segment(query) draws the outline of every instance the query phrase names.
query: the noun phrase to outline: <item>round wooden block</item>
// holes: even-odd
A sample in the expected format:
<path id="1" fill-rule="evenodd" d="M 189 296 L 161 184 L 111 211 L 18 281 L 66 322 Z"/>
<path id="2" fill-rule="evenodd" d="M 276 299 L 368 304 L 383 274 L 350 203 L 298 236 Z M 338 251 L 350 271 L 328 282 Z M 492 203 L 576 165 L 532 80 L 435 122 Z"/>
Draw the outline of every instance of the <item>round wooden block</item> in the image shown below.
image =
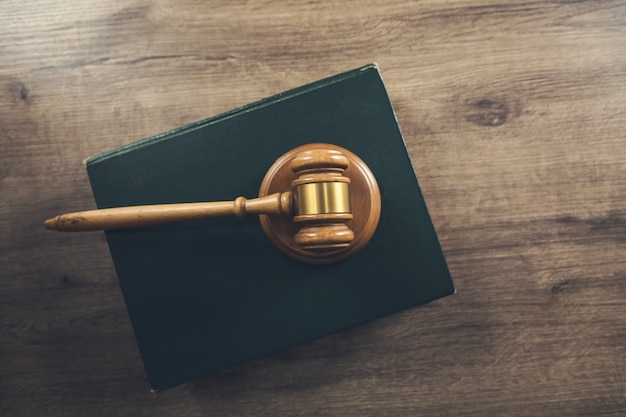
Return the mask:
<path id="1" fill-rule="evenodd" d="M 380 217 L 381 205 L 380 192 L 374 175 L 365 163 L 357 156 L 351 152 L 338 146 L 330 144 L 317 143 L 304 145 L 294 149 L 281 156 L 269 169 L 261 185 L 259 192 L 259 197 L 292 189 L 292 182 L 298 177 L 291 169 L 291 162 L 297 154 L 303 151 L 314 149 L 332 149 L 340 152 L 349 160 L 349 165 L 343 175 L 350 178 L 350 196 L 352 211 L 352 219 L 345 224 L 354 232 L 354 240 L 346 246 L 334 249 L 318 251 L 303 248 L 294 241 L 294 237 L 298 232 L 301 226 L 288 216 L 270 215 L 260 215 L 260 219 L 263 229 L 270 240 L 282 253 L 298 261 L 310 264 L 322 265 L 339 262 L 353 255 L 363 248 L 374 234 Z"/>

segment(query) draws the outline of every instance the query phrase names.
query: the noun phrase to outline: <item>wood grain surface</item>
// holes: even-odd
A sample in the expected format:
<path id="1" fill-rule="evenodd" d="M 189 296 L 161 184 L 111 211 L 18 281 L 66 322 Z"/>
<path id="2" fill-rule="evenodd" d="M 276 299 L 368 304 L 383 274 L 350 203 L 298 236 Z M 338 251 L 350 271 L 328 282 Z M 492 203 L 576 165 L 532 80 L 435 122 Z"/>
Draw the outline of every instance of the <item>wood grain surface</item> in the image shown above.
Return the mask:
<path id="1" fill-rule="evenodd" d="M 324 1 L 87 0 L 83 2 L 0 0 L 0 416 L 626 416 L 626 4 L 621 1 Z M 103 234 L 64 234 L 43 230 L 42 221 L 59 213 L 95 208 L 82 160 L 87 157 L 372 61 L 380 67 L 458 290 L 456 295 L 371 322 L 158 394 L 151 394 Z"/>

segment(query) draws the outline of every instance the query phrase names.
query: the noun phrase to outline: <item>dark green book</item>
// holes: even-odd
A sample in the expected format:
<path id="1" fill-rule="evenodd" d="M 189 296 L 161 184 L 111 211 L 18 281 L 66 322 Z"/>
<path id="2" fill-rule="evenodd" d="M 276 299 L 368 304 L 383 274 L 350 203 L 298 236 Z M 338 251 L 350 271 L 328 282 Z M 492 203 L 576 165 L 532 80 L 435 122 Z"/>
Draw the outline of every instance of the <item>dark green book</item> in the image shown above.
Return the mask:
<path id="1" fill-rule="evenodd" d="M 376 176 L 382 194 L 382 212 L 379 225 L 371 241 L 362 251 L 341 263 L 325 266 L 312 266 L 296 262 L 279 252 L 265 236 L 257 217 L 215 219 L 105 232 L 150 383 L 156 391 L 379 317 L 454 293 L 454 287 L 391 105 L 376 65 L 369 65 L 298 88 L 221 115 L 90 158 L 85 162 L 98 208 L 148 204 L 231 200 L 239 196 L 256 197 L 264 174 L 277 158 L 297 146 L 318 141 L 335 144 L 350 150 L 366 162 Z"/>

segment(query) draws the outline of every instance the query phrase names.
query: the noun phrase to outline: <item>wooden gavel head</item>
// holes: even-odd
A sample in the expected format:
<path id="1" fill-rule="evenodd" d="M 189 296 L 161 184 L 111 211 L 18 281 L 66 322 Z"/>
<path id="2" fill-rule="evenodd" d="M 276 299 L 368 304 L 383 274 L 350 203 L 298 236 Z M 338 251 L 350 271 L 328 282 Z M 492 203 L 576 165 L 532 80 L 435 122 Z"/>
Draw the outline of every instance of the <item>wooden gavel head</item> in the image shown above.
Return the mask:
<path id="1" fill-rule="evenodd" d="M 260 197 L 291 188 L 291 206 L 292 216 L 261 215 L 260 220 L 264 231 L 275 246 L 283 253 L 299 261 L 312 264 L 327 264 L 341 261 L 362 249 L 374 233 L 378 223 L 381 208 L 380 193 L 374 175 L 363 161 L 351 152 L 338 146 L 327 144 L 308 144 L 292 150 L 279 158 L 269 170 L 262 183 L 259 193 Z"/>
<path id="2" fill-rule="evenodd" d="M 64 231 L 110 230 L 148 226 L 167 223 L 233 215 L 243 217 L 249 214 L 259 214 L 262 226 L 268 237 L 281 252 L 299 261 L 312 264 L 326 264 L 340 261 L 359 251 L 371 238 L 378 224 L 381 206 L 379 189 L 373 174 L 362 160 L 349 151 L 334 145 L 324 144 L 310 144 L 293 149 L 278 159 L 269 170 L 260 187 L 259 198 L 251 199 L 240 197 L 233 201 L 172 204 L 120 207 L 63 214 L 45 221 L 44 226 L 49 229 Z"/>

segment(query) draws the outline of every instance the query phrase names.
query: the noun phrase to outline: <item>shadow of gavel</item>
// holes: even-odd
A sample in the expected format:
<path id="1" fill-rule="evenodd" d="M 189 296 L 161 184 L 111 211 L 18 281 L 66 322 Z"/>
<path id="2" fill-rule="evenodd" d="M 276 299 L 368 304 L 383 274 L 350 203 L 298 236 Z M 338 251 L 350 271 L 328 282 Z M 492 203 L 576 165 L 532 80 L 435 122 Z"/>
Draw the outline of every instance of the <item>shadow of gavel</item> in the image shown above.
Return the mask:
<path id="1" fill-rule="evenodd" d="M 285 254 L 299 261 L 315 264 L 325 264 L 337 262 L 357 252 L 369 241 L 377 226 L 380 213 L 380 193 L 375 178 L 365 163 L 352 153 L 335 145 L 323 144 L 311 144 L 296 148 L 279 158 L 270 169 L 263 180 L 258 198 L 250 199 L 239 197 L 232 201 L 145 205 L 100 209 L 63 214 L 45 221 L 44 225 L 47 229 L 62 231 L 79 231 L 112 230 L 150 226 L 176 222 L 231 216 L 244 217 L 248 215 L 260 215 L 262 227 L 274 245 Z"/>

